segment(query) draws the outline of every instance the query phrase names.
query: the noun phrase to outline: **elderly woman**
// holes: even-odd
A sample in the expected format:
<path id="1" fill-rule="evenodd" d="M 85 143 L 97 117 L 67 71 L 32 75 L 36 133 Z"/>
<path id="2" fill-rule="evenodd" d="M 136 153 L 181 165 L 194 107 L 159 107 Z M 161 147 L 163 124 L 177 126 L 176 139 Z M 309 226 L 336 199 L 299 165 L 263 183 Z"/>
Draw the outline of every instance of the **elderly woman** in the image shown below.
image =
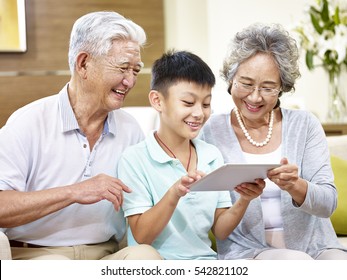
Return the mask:
<path id="1" fill-rule="evenodd" d="M 270 171 L 263 194 L 251 202 L 240 224 L 226 240 L 217 240 L 219 259 L 347 259 L 347 249 L 340 245 L 329 218 L 337 206 L 337 194 L 325 135 L 319 120 L 307 111 L 282 109 L 280 105 L 281 93 L 293 91 L 295 82 L 300 75 L 298 67 L 298 50 L 294 39 L 279 25 L 264 26 L 257 23 L 236 34 L 228 51 L 221 74 L 226 81 L 235 106 L 231 113 L 213 115 L 205 125 L 200 135 L 202 139 L 217 146 L 222 152 L 225 162 L 234 163 L 281 163 L 281 166 Z M 232 201 L 235 202 L 239 196 L 236 192 L 231 192 Z"/>

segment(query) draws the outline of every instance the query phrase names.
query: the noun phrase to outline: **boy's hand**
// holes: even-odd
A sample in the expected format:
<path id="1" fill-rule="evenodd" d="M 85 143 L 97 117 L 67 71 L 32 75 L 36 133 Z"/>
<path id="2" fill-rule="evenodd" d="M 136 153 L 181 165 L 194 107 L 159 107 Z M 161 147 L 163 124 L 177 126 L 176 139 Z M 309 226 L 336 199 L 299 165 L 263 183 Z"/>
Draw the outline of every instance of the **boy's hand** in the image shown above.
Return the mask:
<path id="1" fill-rule="evenodd" d="M 190 186 L 191 184 L 205 176 L 205 173 L 204 173 L 200 171 L 192 171 L 194 172 L 189 172 L 188 174 L 184 176 L 173 185 L 173 187 L 175 190 L 175 192 L 178 197 L 182 197 L 186 195 L 189 191 L 190 193 Z"/>
<path id="2" fill-rule="evenodd" d="M 265 186 L 265 181 L 262 179 L 257 179 L 256 178 L 255 183 L 243 183 L 235 187 L 235 191 L 240 194 L 241 198 L 242 198 L 245 200 L 249 201 L 257 197 L 262 194 L 263 190 Z"/>

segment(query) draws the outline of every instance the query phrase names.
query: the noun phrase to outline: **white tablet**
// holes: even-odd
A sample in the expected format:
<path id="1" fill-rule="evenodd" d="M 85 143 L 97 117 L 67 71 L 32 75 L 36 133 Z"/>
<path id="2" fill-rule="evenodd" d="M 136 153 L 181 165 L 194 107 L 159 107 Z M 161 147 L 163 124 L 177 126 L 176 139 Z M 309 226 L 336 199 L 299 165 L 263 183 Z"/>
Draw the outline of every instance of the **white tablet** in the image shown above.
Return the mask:
<path id="1" fill-rule="evenodd" d="M 238 185 L 245 182 L 255 182 L 253 181 L 258 178 L 267 179 L 267 171 L 280 166 L 280 164 L 234 164 L 228 163 L 213 171 L 191 185 L 190 190 L 193 191 L 217 191 L 232 190 Z"/>

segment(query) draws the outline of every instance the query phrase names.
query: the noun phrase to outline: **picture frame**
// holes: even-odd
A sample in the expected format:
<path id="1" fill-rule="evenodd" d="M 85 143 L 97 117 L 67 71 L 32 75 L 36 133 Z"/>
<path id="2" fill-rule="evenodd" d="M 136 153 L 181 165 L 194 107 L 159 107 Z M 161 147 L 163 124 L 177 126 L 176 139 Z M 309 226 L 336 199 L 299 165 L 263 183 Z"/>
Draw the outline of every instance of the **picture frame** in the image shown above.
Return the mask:
<path id="1" fill-rule="evenodd" d="M 26 21 L 25 4 L 25 0 L 0 0 L 0 52 L 27 52 L 26 31 Z"/>

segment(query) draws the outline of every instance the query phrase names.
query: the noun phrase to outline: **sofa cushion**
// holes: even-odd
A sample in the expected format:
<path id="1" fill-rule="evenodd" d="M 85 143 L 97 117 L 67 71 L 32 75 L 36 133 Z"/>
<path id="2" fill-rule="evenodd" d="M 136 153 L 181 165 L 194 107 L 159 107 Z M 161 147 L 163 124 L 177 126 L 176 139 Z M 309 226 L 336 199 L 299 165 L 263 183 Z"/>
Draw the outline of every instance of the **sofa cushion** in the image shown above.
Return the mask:
<path id="1" fill-rule="evenodd" d="M 338 204 L 337 208 L 331 217 L 331 220 L 334 228 L 337 235 L 347 235 L 347 177 L 347 161 L 340 158 L 332 155 L 331 158 L 331 163 L 335 178 L 335 183 L 338 193 Z"/>
<path id="2" fill-rule="evenodd" d="M 216 241 L 215 237 L 211 230 L 209 232 L 209 238 L 211 241 L 211 248 L 215 251 L 217 252 Z"/>

